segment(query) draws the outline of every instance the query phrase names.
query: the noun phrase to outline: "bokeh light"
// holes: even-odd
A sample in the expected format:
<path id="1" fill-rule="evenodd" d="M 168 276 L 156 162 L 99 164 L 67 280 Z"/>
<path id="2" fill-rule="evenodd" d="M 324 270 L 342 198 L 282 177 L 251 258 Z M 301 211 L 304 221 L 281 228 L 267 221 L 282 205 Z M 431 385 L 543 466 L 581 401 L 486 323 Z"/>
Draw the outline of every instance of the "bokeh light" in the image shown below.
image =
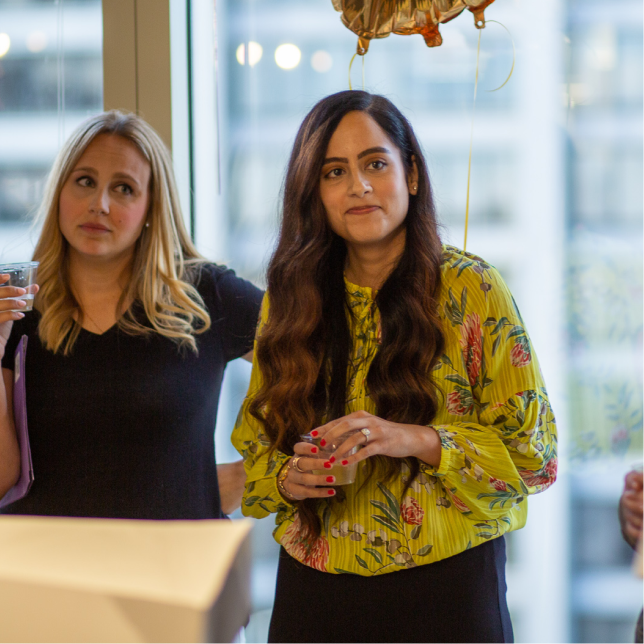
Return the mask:
<path id="1" fill-rule="evenodd" d="M 263 48 L 259 43 L 251 41 L 246 46 L 246 42 L 239 45 L 236 51 L 236 58 L 239 64 L 243 65 L 247 64 L 252 67 L 256 65 L 261 59 L 263 55 Z M 246 56 L 246 50 L 248 50 L 248 56 Z"/>
<path id="2" fill-rule="evenodd" d="M 324 73 L 329 72 L 333 65 L 333 60 L 331 55 L 326 51 L 322 50 L 318 50 L 312 55 L 311 60 L 311 66 L 316 72 L 320 73 Z"/>
<path id="3" fill-rule="evenodd" d="M 8 34 L 4 33 L 0 33 L 0 58 L 6 55 L 10 48 L 11 44 L 11 40 Z"/>
<path id="4" fill-rule="evenodd" d="M 300 63 L 301 57 L 301 51 L 295 44 L 281 44 L 275 51 L 275 61 L 278 66 L 283 69 L 293 69 Z"/>
<path id="5" fill-rule="evenodd" d="M 26 45 L 28 50 L 33 53 L 38 53 L 42 51 L 46 48 L 48 41 L 47 35 L 41 31 L 35 31 L 30 33 L 27 37 L 26 41 Z"/>

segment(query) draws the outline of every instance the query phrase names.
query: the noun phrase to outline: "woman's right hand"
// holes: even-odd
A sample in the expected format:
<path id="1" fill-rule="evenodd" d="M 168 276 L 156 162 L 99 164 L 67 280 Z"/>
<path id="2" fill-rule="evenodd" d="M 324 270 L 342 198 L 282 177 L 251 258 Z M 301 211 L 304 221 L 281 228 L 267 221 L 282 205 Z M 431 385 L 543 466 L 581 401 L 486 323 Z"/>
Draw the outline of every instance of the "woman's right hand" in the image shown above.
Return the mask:
<path id="1" fill-rule="evenodd" d="M 13 322 L 24 317 L 24 313 L 17 311 L 12 311 L 9 309 L 20 309 L 26 307 L 26 301 L 20 298 L 27 293 L 26 289 L 12 286 L 1 286 L 11 277 L 7 274 L 0 274 L 0 358 L 4 357 L 4 351 L 12 329 Z M 38 287 L 34 285 L 34 294 L 38 291 Z"/>
<path id="2" fill-rule="evenodd" d="M 289 471 L 283 482 L 284 489 L 295 500 L 302 500 L 308 498 L 327 498 L 336 494 L 334 487 L 325 487 L 335 482 L 335 477 L 329 474 L 316 475 L 310 472 L 314 469 L 321 469 L 324 460 L 314 456 L 320 448 L 305 442 L 300 442 L 294 445 L 295 456 L 291 458 Z"/>

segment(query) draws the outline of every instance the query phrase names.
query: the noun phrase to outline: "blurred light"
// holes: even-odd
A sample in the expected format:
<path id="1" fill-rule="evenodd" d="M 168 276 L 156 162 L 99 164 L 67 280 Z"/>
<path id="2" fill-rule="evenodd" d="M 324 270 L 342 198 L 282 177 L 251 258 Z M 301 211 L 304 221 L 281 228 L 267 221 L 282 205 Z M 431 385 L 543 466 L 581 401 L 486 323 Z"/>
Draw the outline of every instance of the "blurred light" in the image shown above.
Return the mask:
<path id="1" fill-rule="evenodd" d="M 243 43 L 238 46 L 238 47 L 236 51 L 236 58 L 238 62 L 241 66 L 245 64 L 245 44 Z"/>
<path id="2" fill-rule="evenodd" d="M 261 60 L 263 53 L 263 48 L 259 43 L 251 41 L 248 44 L 248 64 L 252 67 L 256 65 Z M 246 43 L 241 43 L 236 50 L 236 59 L 240 65 L 246 65 Z"/>
<path id="3" fill-rule="evenodd" d="M 11 45 L 11 41 L 9 35 L 5 33 L 0 33 L 0 58 L 6 55 L 9 50 Z"/>
<path id="4" fill-rule="evenodd" d="M 248 61 L 250 66 L 252 67 L 258 63 L 261 59 L 263 54 L 263 50 L 262 46 L 258 43 L 252 41 L 248 43 Z"/>
<path id="5" fill-rule="evenodd" d="M 41 52 L 46 48 L 48 40 L 47 36 L 44 32 L 38 31 L 34 31 L 29 34 L 26 41 L 27 48 L 30 52 L 35 53 Z"/>
<path id="6" fill-rule="evenodd" d="M 614 25 L 604 24 L 595 27 L 592 31 L 593 50 L 595 57 L 595 68 L 602 71 L 612 71 L 616 65 L 617 59 L 617 35 Z"/>
<path id="7" fill-rule="evenodd" d="M 317 72 L 321 73 L 325 73 L 329 71 L 332 67 L 333 63 L 333 59 L 329 53 L 323 50 L 319 50 L 314 53 L 311 58 L 311 65 L 313 69 Z"/>
<path id="8" fill-rule="evenodd" d="M 283 69 L 293 69 L 300 63 L 301 57 L 301 52 L 299 48 L 292 44 L 281 44 L 275 51 L 275 61 L 278 66 Z"/>

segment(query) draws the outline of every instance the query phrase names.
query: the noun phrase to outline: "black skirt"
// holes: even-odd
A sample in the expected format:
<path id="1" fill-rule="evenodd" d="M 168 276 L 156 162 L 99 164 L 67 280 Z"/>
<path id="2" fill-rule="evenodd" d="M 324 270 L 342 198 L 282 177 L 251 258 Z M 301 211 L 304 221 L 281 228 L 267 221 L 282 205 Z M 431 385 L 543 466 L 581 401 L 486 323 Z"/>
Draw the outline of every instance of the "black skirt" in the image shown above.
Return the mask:
<path id="1" fill-rule="evenodd" d="M 512 626 L 506 600 L 505 563 L 505 538 L 500 537 L 441 561 L 374 577 L 320 572 L 298 562 L 281 548 L 275 601 L 269 633 L 268 642 L 513 642 Z"/>

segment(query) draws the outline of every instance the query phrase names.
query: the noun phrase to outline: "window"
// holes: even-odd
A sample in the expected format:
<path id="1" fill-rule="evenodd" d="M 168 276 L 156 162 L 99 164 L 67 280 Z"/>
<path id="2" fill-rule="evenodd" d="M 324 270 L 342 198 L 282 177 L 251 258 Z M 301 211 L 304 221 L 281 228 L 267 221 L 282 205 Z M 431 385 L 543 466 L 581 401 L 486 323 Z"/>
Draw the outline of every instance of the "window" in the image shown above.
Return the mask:
<path id="1" fill-rule="evenodd" d="M 641 5 L 628 0 L 608 16 L 599 2 L 559 1 L 541 15 L 522 4 L 494 3 L 485 14 L 509 27 L 517 50 L 514 76 L 500 92 L 488 92 L 502 83 L 512 65 L 512 48 L 505 30 L 491 22 L 482 34 L 482 51 L 474 134 L 468 249 L 497 265 L 511 287 L 533 339 L 559 421 L 561 436 L 561 481 L 541 497 L 533 498 L 528 527 L 510 536 L 509 597 L 517 641 L 567 641 L 587 635 L 591 619 L 631 631 L 636 617 L 627 608 L 598 611 L 597 589 L 617 575 L 624 598 L 636 586 L 622 560 L 630 554 L 619 541 L 615 510 L 623 474 L 642 451 L 642 367 L 640 343 L 642 318 L 642 48 Z M 349 63 L 358 39 L 342 25 L 329 0 L 290 1 L 220 0 L 217 4 L 217 47 L 221 191 L 220 218 L 227 232 L 226 259 L 239 273 L 261 284 L 276 235 L 283 175 L 297 126 L 316 99 L 348 87 Z M 428 50 L 420 37 L 395 37 L 373 42 L 364 61 L 366 89 L 390 96 L 411 120 L 427 154 L 445 240 L 462 247 L 477 31 L 468 12 L 441 28 L 444 45 Z M 255 615 L 248 637 L 264 637 L 272 599 L 277 547 L 271 539 L 272 517 L 256 527 Z M 569 579 L 567 550 L 586 553 L 595 540 L 587 526 L 613 520 L 611 547 L 618 548 L 610 560 L 589 569 L 587 559 L 576 561 Z M 595 503 L 588 503 L 590 474 L 598 469 L 609 490 Z M 228 377 L 233 408 L 244 396 L 246 373 Z M 548 597 L 548 621 L 534 611 L 533 597 Z M 362 88 L 362 60 L 357 58 L 351 73 L 353 88 Z M 221 425 L 218 448 L 223 452 L 230 422 Z M 570 518 L 569 507 L 580 507 Z"/>
<path id="2" fill-rule="evenodd" d="M 100 0 L 77 0 L 63 3 L 55 0 L 23 1 L 0 0 L 0 258 L 4 261 L 23 261 L 30 258 L 35 237 L 30 232 L 31 216 L 41 199 L 46 177 L 58 149 L 77 124 L 87 116 L 102 111 L 102 25 Z"/>

